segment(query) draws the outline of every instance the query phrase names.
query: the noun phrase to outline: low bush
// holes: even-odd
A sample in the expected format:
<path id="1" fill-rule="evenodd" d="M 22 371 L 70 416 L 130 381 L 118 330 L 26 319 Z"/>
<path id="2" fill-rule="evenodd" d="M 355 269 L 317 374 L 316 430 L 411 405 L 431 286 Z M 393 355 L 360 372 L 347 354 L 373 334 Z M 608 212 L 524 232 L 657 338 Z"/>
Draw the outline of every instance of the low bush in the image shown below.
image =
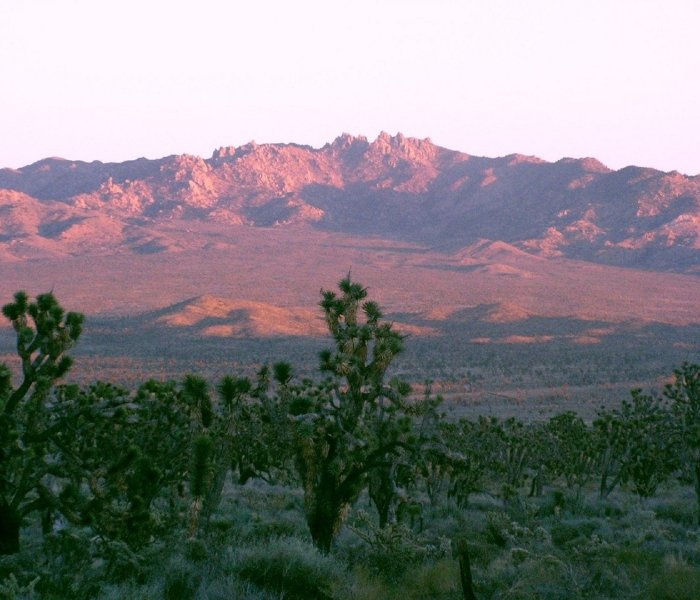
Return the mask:
<path id="1" fill-rule="evenodd" d="M 656 600 L 696 600 L 700 595 L 700 571 L 695 567 L 689 565 L 673 557 L 666 557 L 663 562 L 662 567 L 651 582 L 650 591 L 650 597 Z"/>
<path id="2" fill-rule="evenodd" d="M 262 590 L 278 593 L 288 600 L 329 600 L 335 598 L 334 591 L 347 587 L 347 574 L 343 567 L 331 557 L 322 555 L 314 546 L 295 538 L 282 538 L 273 540 L 266 544 L 253 546 L 241 549 L 237 554 L 234 570 L 238 577 L 253 584 Z"/>
<path id="3" fill-rule="evenodd" d="M 364 542 L 355 546 L 349 551 L 349 563 L 362 565 L 372 573 L 388 581 L 397 581 L 408 571 L 426 562 L 443 558 L 451 554 L 451 548 L 449 539 L 430 532 L 417 533 L 401 523 L 391 523 L 382 528 L 375 525 L 365 512 L 359 512 L 355 526 L 350 529 Z"/>
<path id="4" fill-rule="evenodd" d="M 695 526 L 697 522 L 697 517 L 696 510 L 692 503 L 686 502 L 667 502 L 665 503 L 659 503 L 654 509 L 657 518 L 669 520 L 684 526 L 691 527 Z"/>
<path id="5" fill-rule="evenodd" d="M 598 525 L 595 521 L 582 519 L 574 521 L 565 521 L 553 524 L 551 531 L 551 535 L 553 543 L 558 546 L 562 546 L 573 543 L 579 543 L 590 537 L 593 532 L 597 530 Z"/>

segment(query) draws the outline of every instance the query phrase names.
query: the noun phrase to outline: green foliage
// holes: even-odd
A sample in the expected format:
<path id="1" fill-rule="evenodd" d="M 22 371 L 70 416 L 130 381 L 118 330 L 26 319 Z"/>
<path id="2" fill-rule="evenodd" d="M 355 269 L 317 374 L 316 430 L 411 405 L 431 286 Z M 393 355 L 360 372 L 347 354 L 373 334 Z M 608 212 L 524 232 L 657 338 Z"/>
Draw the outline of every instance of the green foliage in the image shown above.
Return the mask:
<path id="1" fill-rule="evenodd" d="M 666 386 L 664 394 L 671 404 L 671 410 L 674 416 L 673 425 L 673 430 L 680 452 L 680 458 L 681 464 L 690 474 L 695 486 L 698 512 L 698 522 L 700 522 L 700 365 L 685 363 L 679 368 L 674 371 L 674 382 Z"/>
<path id="2" fill-rule="evenodd" d="M 563 477 L 568 488 L 576 487 L 580 490 L 583 485 L 588 481 L 593 471 L 595 461 L 594 444 L 591 431 L 582 418 L 570 411 L 568 411 L 551 418 L 545 429 L 546 436 L 539 442 L 545 446 L 542 450 L 547 453 L 545 461 L 549 469 L 554 475 Z"/>
<path id="3" fill-rule="evenodd" d="M 166 573 L 166 579 L 163 591 L 163 596 L 164 600 L 193 600 L 197 590 L 201 582 L 196 573 L 189 569 L 184 570 L 181 568 L 170 570 Z"/>
<path id="4" fill-rule="evenodd" d="M 290 600 L 329 600 L 336 597 L 335 591 L 345 586 L 347 578 L 344 568 L 332 558 L 324 555 L 312 546 L 297 539 L 289 538 L 275 540 L 265 545 L 246 548 L 240 552 L 236 565 L 236 571 L 238 576 L 265 590 L 276 593 Z"/>
<path id="5" fill-rule="evenodd" d="M 493 428 L 495 421 L 482 418 L 477 422 L 462 418 L 456 423 L 444 422 L 440 424 L 440 437 L 444 444 L 440 452 L 431 451 L 429 469 L 426 474 L 433 478 L 444 469 L 450 483 L 448 494 L 450 498 L 454 498 L 458 506 L 466 507 L 471 493 L 479 490 L 488 469 L 493 466 L 498 441 Z M 436 483 L 429 482 L 430 487 L 436 486 Z"/>
<path id="6" fill-rule="evenodd" d="M 253 442 L 251 422 L 262 432 L 261 420 L 243 419 L 251 412 L 246 400 L 252 386 L 247 379 L 224 378 L 219 387 L 219 402 L 212 401 L 208 384 L 201 377 L 187 376 L 182 383 L 148 381 L 133 394 L 106 384 L 97 384 L 86 390 L 62 388 L 58 395 L 70 396 L 72 401 L 93 407 L 83 418 L 61 433 L 59 458 L 64 473 L 70 473 L 70 482 L 62 489 L 63 510 L 73 521 L 88 524 L 107 539 L 124 541 L 133 549 L 149 543 L 165 531 L 186 521 L 190 538 L 196 536 L 218 505 L 226 476 L 233 466 L 247 464 L 244 457 L 271 440 L 263 436 Z M 255 456 L 255 469 L 259 468 L 260 458 Z M 270 444 L 267 453 L 275 453 L 274 445 Z"/>
<path id="7" fill-rule="evenodd" d="M 36 585 L 39 581 L 39 577 L 36 577 L 27 584 L 26 585 L 20 584 L 14 574 L 10 573 L 8 577 L 0 582 L 0 600 L 21 600 L 37 598 L 35 589 Z"/>
<path id="8" fill-rule="evenodd" d="M 91 598 L 98 594 L 101 582 L 100 580 L 104 573 L 101 569 L 94 566 L 89 531 L 77 529 L 70 531 L 63 530 L 51 533 L 44 538 L 43 551 L 45 558 L 44 571 L 36 588 L 43 596 L 73 598 Z"/>
<path id="9" fill-rule="evenodd" d="M 231 433 L 233 409 L 237 391 L 245 388 L 233 382 L 233 395 L 229 394 L 217 405 L 212 402 L 208 386 L 202 378 L 187 376 L 182 383 L 148 381 L 134 393 L 106 384 L 98 383 L 84 390 L 72 386 L 57 389 L 58 406 L 86 406 L 80 418 L 75 420 L 56 437 L 58 471 L 63 479 L 60 510 L 74 522 L 89 525 L 107 540 L 121 540 L 134 549 L 146 544 L 187 517 L 190 537 L 196 535 L 200 528 L 202 515 L 207 520 L 218 502 L 224 479 L 231 466 L 234 452 Z"/>
<path id="10" fill-rule="evenodd" d="M 530 527 L 521 523 L 503 511 L 489 511 L 486 515 L 486 525 L 485 534 L 486 540 L 490 543 L 503 548 L 522 545 L 525 541 L 548 539 L 548 535 L 545 531 L 538 527 Z"/>
<path id="11" fill-rule="evenodd" d="M 628 464 L 627 479 L 632 485 L 635 492 L 641 497 L 650 497 L 655 493 L 660 483 L 666 481 L 678 466 L 677 448 L 672 437 L 672 425 L 668 411 L 658 400 L 635 389 L 632 393 L 632 401 L 623 403 L 621 413 L 628 424 L 633 451 Z"/>
<path id="12" fill-rule="evenodd" d="M 284 478 L 290 453 L 291 436 L 287 422 L 287 408 L 275 403 L 269 397 L 270 375 L 268 367 L 264 367 L 259 370 L 255 383 L 245 377 L 241 378 L 230 376 L 223 377 L 217 389 L 219 398 L 218 408 L 221 418 L 218 426 L 219 436 L 226 448 L 221 450 L 220 455 L 225 456 L 241 484 L 256 476 L 269 482 L 279 478 Z M 275 373 L 284 381 L 289 381 L 292 373 L 280 371 L 281 366 L 277 365 Z"/>
<path id="13" fill-rule="evenodd" d="M 339 283 L 340 296 L 332 291 L 322 291 L 321 307 L 335 344 L 334 350 L 323 351 L 320 356 L 321 370 L 329 375 L 320 385 L 308 381 L 293 385 L 289 368 L 278 364 L 274 370 L 279 386 L 278 404 L 285 407 L 290 419 L 295 466 L 305 494 L 305 509 L 311 535 L 317 546 L 327 553 L 348 512 L 367 484 L 371 474 L 380 480 L 375 497 L 384 496 L 378 503 L 385 521 L 394 498 L 397 457 L 403 452 L 412 453 L 418 448 L 418 442 L 407 402 L 410 386 L 398 379 L 384 380 L 393 358 L 403 349 L 403 337 L 388 323 L 381 322 L 381 311 L 376 303 L 365 300 L 368 291 L 348 277 Z"/>
<path id="14" fill-rule="evenodd" d="M 56 436 L 57 456 L 57 474 L 62 484 L 59 509 L 71 522 L 90 526 L 107 540 L 120 540 L 135 548 L 148 542 L 166 526 L 168 516 L 160 500 L 175 493 L 175 488 L 185 479 L 189 466 L 190 430 L 189 405 L 173 383 L 146 382 L 135 394 L 109 384 L 97 383 L 84 390 L 73 386 L 56 389 L 58 407 L 82 406 L 85 410 Z"/>
<path id="15" fill-rule="evenodd" d="M 606 497 L 619 482 L 625 483 L 629 482 L 641 497 L 648 497 L 654 494 L 659 484 L 668 479 L 678 465 L 677 447 L 673 440 L 670 414 L 660 400 L 643 393 L 639 390 L 632 390 L 630 401 L 624 401 L 619 409 L 601 410 L 594 423 L 595 439 L 599 458 L 600 486 L 601 497 Z"/>
<path id="16" fill-rule="evenodd" d="M 193 459 L 191 477 L 191 494 L 195 497 L 200 497 L 204 495 L 210 474 L 209 469 L 213 447 L 212 439 L 208 435 L 202 434 L 195 439 L 193 445 Z"/>
<path id="17" fill-rule="evenodd" d="M 13 392 L 4 408 L 4 412 L 12 413 L 31 385 L 45 386 L 64 375 L 72 365 L 72 359 L 64 354 L 78 339 L 81 333 L 84 319 L 82 314 L 73 312 L 65 313 L 53 294 L 49 293 L 39 295 L 34 302 L 30 302 L 25 292 L 21 291 L 15 294 L 15 302 L 3 306 L 2 313 L 10 321 L 17 336 L 17 352 L 21 360 L 24 380 L 17 390 Z"/>
<path id="18" fill-rule="evenodd" d="M 575 545 L 580 543 L 591 535 L 596 529 L 597 525 L 594 521 L 582 519 L 574 521 L 564 521 L 555 523 L 552 527 L 551 532 L 552 541 L 555 545 L 560 546 L 567 544 Z"/>
<path id="19" fill-rule="evenodd" d="M 377 527 L 365 512 L 359 512 L 351 530 L 365 543 L 355 550 L 356 562 L 363 565 L 369 572 L 387 581 L 396 581 L 406 574 L 406 572 L 426 562 L 440 559 L 450 555 L 450 540 L 444 537 L 417 533 L 401 523 L 392 523 L 382 527 Z"/>
<path id="20" fill-rule="evenodd" d="M 470 546 L 477 597 L 538 598 L 695 598 L 700 584 L 698 530 L 692 523 L 690 480 L 700 501 L 700 366 L 683 364 L 660 399 L 636 390 L 618 409 L 601 411 L 592 426 L 570 411 L 538 424 L 492 417 L 452 420 L 443 416 L 428 384 L 423 401 L 409 401 L 410 385 L 391 375 L 391 365 L 404 343 L 363 287 L 348 278 L 339 283 L 339 292 L 323 291 L 320 304 L 335 345 L 320 355 L 324 381 L 297 380 L 289 363 L 260 368 L 256 378 L 227 376 L 214 388 L 202 376 L 188 375 L 178 382 L 148 381 L 133 391 L 100 381 L 85 387 L 55 384 L 71 365 L 66 353 L 81 335 L 82 316 L 64 311 L 50 293 L 32 300 L 20 291 L 2 312 L 13 324 L 20 362 L 18 387 L 6 365 L 0 365 L 0 555 L 0 598 L 197 598 L 422 598 L 458 596 L 458 562 L 449 556 L 448 537 L 458 533 Z M 337 534 L 356 505 L 376 507 L 378 520 L 361 509 L 349 517 L 353 533 Z M 601 496 L 614 495 L 597 501 L 589 479 L 598 474 Z M 532 497 L 524 498 L 523 482 L 533 475 Z M 18 552 L 21 524 L 26 548 Z M 681 481 L 668 483 L 675 472 Z M 663 490 L 664 498 L 648 499 Z"/>
<path id="21" fill-rule="evenodd" d="M 510 417 L 502 421 L 494 418 L 488 419 L 480 419 L 480 427 L 484 429 L 484 434 L 492 439 L 491 443 L 494 448 L 493 461 L 492 465 L 494 469 L 502 474 L 507 485 L 518 489 L 523 483 L 525 472 L 534 449 L 531 437 L 531 432 L 522 421 L 513 417 Z"/>
<path id="22" fill-rule="evenodd" d="M 21 382 L 15 389 L 12 384 L 10 372 L 6 365 L 0 365 L 0 554 L 17 552 L 19 548 L 19 529 L 24 518 L 33 511 L 50 509 L 54 502 L 53 493 L 43 480 L 51 470 L 51 438 L 66 425 L 61 415 L 52 411 L 51 385 L 69 370 L 73 360 L 65 354 L 77 341 L 82 331 L 83 315 L 72 312 L 66 313 L 52 294 L 41 294 L 32 302 L 24 292 L 16 292 L 13 302 L 2 307 L 3 315 L 9 319 L 16 334 L 16 347 L 21 366 Z"/>
<path id="23" fill-rule="evenodd" d="M 649 592 L 651 597 L 660 600 L 695 600 L 700 590 L 700 573 L 698 569 L 674 557 L 667 557 L 662 567 L 652 581 Z"/>

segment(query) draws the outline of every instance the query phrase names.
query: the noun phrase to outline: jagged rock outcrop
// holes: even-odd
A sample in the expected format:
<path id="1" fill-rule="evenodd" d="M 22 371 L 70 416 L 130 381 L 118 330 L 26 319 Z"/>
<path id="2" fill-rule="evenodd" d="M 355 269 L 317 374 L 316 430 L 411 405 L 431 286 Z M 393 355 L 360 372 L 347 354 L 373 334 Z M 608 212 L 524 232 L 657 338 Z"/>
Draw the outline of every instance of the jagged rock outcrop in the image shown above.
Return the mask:
<path id="1" fill-rule="evenodd" d="M 199 224 L 210 228 L 308 226 L 346 233 L 358 233 L 412 241 L 454 252 L 480 239 L 500 240 L 527 252 L 549 257 L 557 256 L 652 269 L 698 272 L 700 263 L 700 178 L 633 166 L 614 172 L 593 158 L 566 158 L 554 163 L 516 154 L 498 158 L 478 157 L 440 147 L 430 141 L 382 133 L 373 141 L 346 133 L 318 149 L 296 144 L 251 144 L 216 149 L 209 159 L 186 155 L 153 160 L 141 159 L 119 163 L 84 162 L 50 158 L 19 169 L 0 169 L 0 255 L 8 260 L 65 253 L 143 249 L 145 239 L 169 239 L 154 249 L 171 249 L 194 244 L 191 226 Z"/>

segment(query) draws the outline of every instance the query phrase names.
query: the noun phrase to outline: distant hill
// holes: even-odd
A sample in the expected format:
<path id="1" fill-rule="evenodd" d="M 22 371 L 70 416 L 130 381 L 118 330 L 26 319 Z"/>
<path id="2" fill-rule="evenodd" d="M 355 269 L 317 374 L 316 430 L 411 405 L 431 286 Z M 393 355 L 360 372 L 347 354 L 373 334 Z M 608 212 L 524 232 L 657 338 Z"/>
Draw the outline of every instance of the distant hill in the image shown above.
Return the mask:
<path id="1" fill-rule="evenodd" d="M 508 252 L 518 251 L 546 258 L 558 257 L 651 270 L 700 273 L 700 178 L 631 166 L 614 172 L 593 158 L 563 159 L 554 163 L 516 154 L 498 158 L 478 157 L 443 148 L 424 140 L 383 133 L 374 141 L 345 134 L 319 149 L 293 144 L 254 144 L 219 149 L 208 159 L 186 155 L 118 163 L 84 162 L 49 158 L 19 169 L 0 169 L 0 261 L 127 253 L 145 255 L 176 251 L 231 247 L 242 228 L 309 228 L 321 232 L 369 236 L 419 245 L 446 252 L 462 252 L 484 241 L 503 243 Z"/>
<path id="2" fill-rule="evenodd" d="M 312 307 L 279 307 L 268 303 L 224 298 L 211 295 L 204 295 L 171 305 L 159 310 L 140 315 L 139 320 L 142 326 L 174 328 L 192 335 L 211 337 L 246 338 L 255 339 L 275 337 L 324 337 L 328 335 L 328 329 L 319 311 Z M 404 333 L 424 335 L 433 333 L 432 329 L 399 322 L 395 322 L 397 330 Z"/>

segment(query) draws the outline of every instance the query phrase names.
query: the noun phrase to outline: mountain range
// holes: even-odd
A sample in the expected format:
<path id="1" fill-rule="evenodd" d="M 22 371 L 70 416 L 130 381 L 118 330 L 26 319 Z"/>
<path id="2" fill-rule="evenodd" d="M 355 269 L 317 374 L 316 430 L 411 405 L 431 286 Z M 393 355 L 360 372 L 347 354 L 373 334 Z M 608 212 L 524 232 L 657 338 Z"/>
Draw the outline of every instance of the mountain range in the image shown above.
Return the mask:
<path id="1" fill-rule="evenodd" d="M 565 158 L 553 163 L 517 154 L 496 158 L 473 156 L 434 145 L 431 141 L 383 133 L 373 141 L 345 134 L 318 149 L 294 144 L 257 144 L 220 148 L 208 159 L 187 155 L 150 160 L 144 158 L 120 163 L 86 162 L 49 158 L 19 169 L 0 169 L 0 258 L 4 261 L 122 252 L 145 254 L 198 248 L 227 247 L 241 227 L 268 228 L 308 227 L 318 231 L 366 236 L 415 244 L 452 253 L 483 239 L 504 242 L 536 257 L 559 257 L 649 270 L 700 273 L 700 177 L 631 166 L 614 172 L 593 158 Z"/>
<path id="2" fill-rule="evenodd" d="M 210 339 L 215 348 L 225 339 L 318 338 L 326 331 L 317 309 L 319 288 L 331 288 L 347 272 L 367 286 L 401 331 L 454 353 L 455 344 L 564 345 L 590 348 L 612 338 L 636 340 L 646 350 L 663 353 L 671 346 L 695 359 L 700 349 L 697 338 L 700 316 L 700 177 L 631 166 L 614 172 L 593 158 L 565 158 L 553 163 L 517 154 L 496 158 L 477 157 L 437 146 L 430 141 L 383 133 L 373 141 L 345 134 L 320 148 L 291 144 L 250 144 L 217 149 L 208 159 L 187 155 L 109 163 L 48 158 L 20 169 L 0 169 L 0 295 L 7 300 L 18 288 L 34 293 L 52 289 L 68 309 L 84 311 L 92 318 L 94 336 L 83 343 L 91 353 L 104 332 L 106 353 L 119 346 L 125 354 L 152 342 L 187 354 L 190 341 Z"/>

